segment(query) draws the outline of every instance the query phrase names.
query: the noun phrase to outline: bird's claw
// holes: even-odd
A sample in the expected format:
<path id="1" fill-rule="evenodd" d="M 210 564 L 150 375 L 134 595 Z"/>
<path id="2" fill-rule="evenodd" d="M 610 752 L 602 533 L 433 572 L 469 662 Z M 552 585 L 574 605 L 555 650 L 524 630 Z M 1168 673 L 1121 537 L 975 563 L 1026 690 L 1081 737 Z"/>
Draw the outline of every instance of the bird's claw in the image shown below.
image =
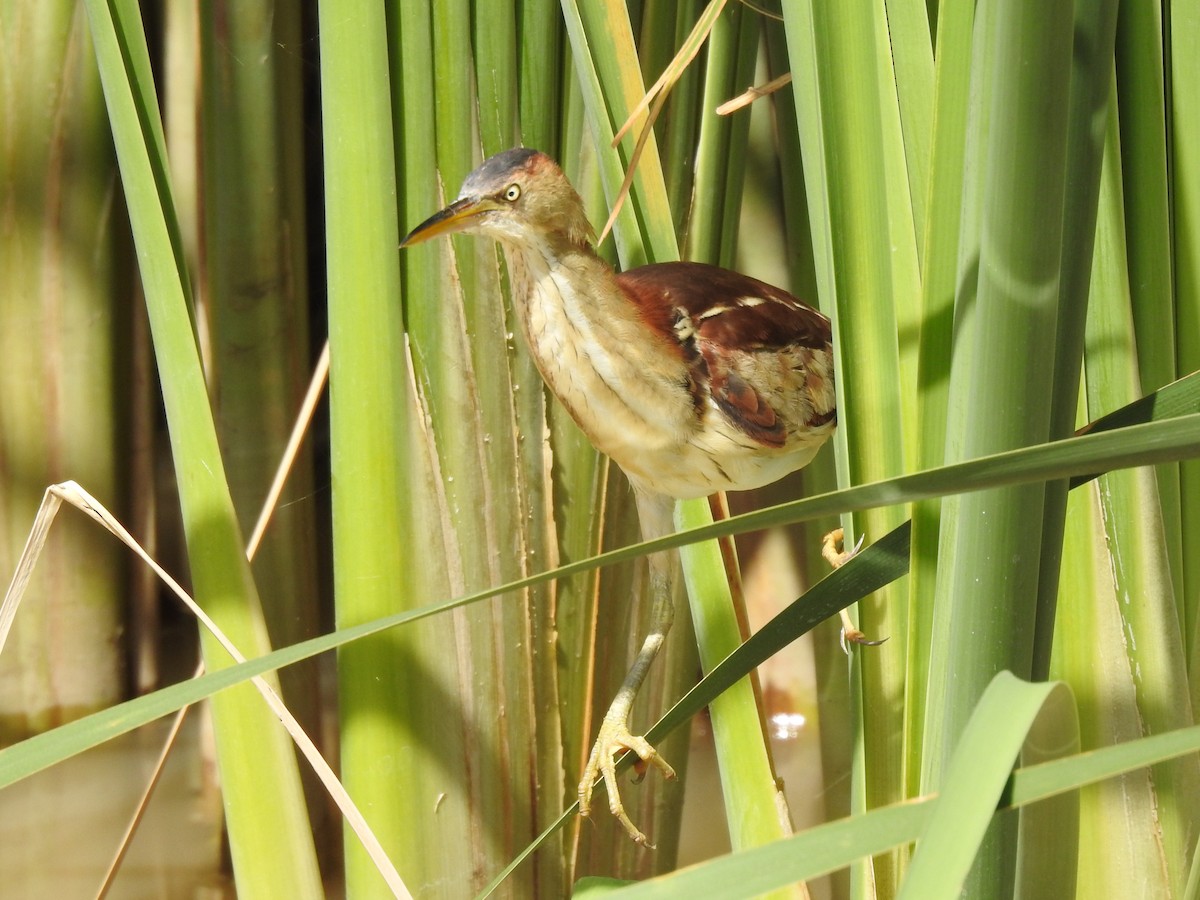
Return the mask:
<path id="1" fill-rule="evenodd" d="M 844 653 L 849 657 L 851 644 L 862 646 L 879 646 L 886 642 L 888 638 L 869 640 L 863 632 L 844 621 L 840 634 L 839 642 Z"/>
<path id="2" fill-rule="evenodd" d="M 844 539 L 844 529 L 836 528 L 825 535 L 823 539 L 821 553 L 830 566 L 835 569 L 839 568 L 855 556 L 862 548 L 865 538 L 865 534 L 861 535 L 854 548 L 849 551 L 845 551 L 840 548 Z"/>
<path id="3" fill-rule="evenodd" d="M 655 848 L 629 818 L 625 811 L 619 795 L 616 772 L 616 760 L 627 750 L 637 755 L 634 767 L 637 774 L 635 782 L 640 782 L 651 765 L 657 768 L 666 779 L 675 779 L 675 771 L 642 736 L 632 735 L 624 721 L 611 721 L 606 719 L 602 725 L 580 782 L 578 793 L 580 815 L 587 816 L 590 812 L 592 792 L 597 780 L 602 776 L 609 799 L 609 809 L 634 841 L 651 849 Z"/>
<path id="4" fill-rule="evenodd" d="M 846 551 L 839 549 L 844 539 L 844 530 L 838 527 L 825 535 L 822 544 L 822 555 L 832 568 L 838 569 L 855 556 L 863 546 L 865 534 L 860 536 L 858 541 L 852 550 Z M 850 655 L 850 645 L 875 646 L 883 644 L 887 638 L 875 640 L 868 639 L 865 634 L 854 626 L 845 610 L 841 610 L 842 626 L 839 642 L 844 653 Z"/>

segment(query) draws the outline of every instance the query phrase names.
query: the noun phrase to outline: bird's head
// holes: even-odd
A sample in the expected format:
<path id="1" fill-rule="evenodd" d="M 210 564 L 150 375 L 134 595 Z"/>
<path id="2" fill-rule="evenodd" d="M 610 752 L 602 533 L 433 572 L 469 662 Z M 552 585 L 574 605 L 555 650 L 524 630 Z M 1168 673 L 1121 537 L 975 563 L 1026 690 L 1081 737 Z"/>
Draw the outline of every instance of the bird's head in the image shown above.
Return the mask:
<path id="1" fill-rule="evenodd" d="M 594 237 L 580 198 L 558 165 L 546 155 L 535 150 L 518 147 L 493 156 L 467 176 L 456 201 L 413 229 L 399 245 L 404 248 L 436 237 L 461 231 L 488 236 L 501 242 L 524 249 L 561 241 L 586 246 Z"/>

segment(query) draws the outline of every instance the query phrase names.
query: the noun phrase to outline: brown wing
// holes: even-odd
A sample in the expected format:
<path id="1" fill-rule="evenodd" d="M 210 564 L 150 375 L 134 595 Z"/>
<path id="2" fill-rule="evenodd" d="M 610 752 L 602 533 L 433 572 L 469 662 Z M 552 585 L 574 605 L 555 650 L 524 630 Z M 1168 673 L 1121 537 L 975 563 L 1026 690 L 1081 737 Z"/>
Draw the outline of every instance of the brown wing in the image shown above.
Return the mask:
<path id="1" fill-rule="evenodd" d="M 831 339 L 830 322 L 819 312 L 783 290 L 732 271 L 699 263 L 681 262 L 643 266 L 618 275 L 618 280 L 633 303 L 638 306 L 648 326 L 661 334 L 691 365 L 694 395 L 699 402 L 709 392 L 717 405 L 740 430 L 767 446 L 782 446 L 787 440 L 786 428 L 764 393 L 738 373 L 738 363 L 745 355 L 798 350 L 828 351 Z"/>
<path id="2" fill-rule="evenodd" d="M 676 262 L 642 266 L 620 274 L 618 280 L 653 328 L 669 334 L 673 328 L 676 311 L 682 309 L 692 321 L 698 334 L 718 347 L 733 349 L 776 349 L 796 345 L 813 349 L 825 349 L 831 341 L 830 323 L 820 312 L 787 292 L 759 280 L 722 268 L 694 262 Z"/>

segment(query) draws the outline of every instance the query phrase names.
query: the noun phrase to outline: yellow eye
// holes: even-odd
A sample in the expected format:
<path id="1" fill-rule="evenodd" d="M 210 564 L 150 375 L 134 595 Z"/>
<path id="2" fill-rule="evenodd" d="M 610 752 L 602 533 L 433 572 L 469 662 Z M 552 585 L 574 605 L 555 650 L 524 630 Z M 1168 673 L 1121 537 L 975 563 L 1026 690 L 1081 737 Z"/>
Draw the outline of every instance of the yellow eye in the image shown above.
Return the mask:
<path id="1" fill-rule="evenodd" d="M 519 199 L 521 192 L 520 186 L 514 182 L 504 191 L 504 198 L 510 202 L 514 202 Z"/>

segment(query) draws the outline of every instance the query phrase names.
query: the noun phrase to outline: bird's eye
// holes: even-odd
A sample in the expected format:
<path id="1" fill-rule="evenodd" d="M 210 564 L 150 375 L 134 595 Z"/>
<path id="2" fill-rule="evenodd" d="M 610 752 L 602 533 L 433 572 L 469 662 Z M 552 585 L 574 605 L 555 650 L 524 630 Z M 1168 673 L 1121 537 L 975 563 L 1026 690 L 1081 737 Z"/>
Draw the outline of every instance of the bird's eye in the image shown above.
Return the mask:
<path id="1" fill-rule="evenodd" d="M 504 193 L 504 198 L 510 202 L 514 202 L 519 199 L 521 192 L 520 186 L 516 182 L 507 187 Z"/>

